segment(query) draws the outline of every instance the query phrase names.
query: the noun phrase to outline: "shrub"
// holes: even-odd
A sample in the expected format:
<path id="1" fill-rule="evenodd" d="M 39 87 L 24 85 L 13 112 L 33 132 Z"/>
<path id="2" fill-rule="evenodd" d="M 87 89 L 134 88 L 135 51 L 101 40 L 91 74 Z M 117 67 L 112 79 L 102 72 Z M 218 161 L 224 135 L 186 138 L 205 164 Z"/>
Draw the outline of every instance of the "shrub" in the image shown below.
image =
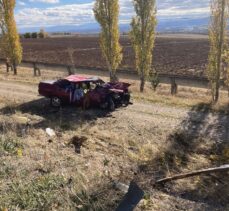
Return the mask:
<path id="1" fill-rule="evenodd" d="M 24 36 L 24 38 L 29 39 L 27 38 L 31 38 L 31 33 L 27 32 L 29 33 L 25 33 Z"/>
<path id="2" fill-rule="evenodd" d="M 35 39 L 39 37 L 38 36 L 37 32 L 33 32 L 31 36 L 31 37 Z"/>
<path id="3" fill-rule="evenodd" d="M 44 29 L 40 29 L 40 32 L 38 34 L 39 38 L 47 38 L 48 37 L 48 33 L 47 32 L 46 33 Z"/>

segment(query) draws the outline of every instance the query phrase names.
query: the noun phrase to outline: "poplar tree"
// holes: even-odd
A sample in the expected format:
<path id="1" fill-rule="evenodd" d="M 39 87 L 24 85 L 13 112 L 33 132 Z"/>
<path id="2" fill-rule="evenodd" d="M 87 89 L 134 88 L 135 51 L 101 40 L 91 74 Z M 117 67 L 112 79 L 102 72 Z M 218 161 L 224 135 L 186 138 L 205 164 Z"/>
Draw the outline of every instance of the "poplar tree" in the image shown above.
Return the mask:
<path id="1" fill-rule="evenodd" d="M 116 71 L 122 60 L 122 50 L 121 46 L 119 42 L 120 37 L 119 30 L 118 20 L 119 16 L 119 1 L 117 0 L 97 0 L 95 1 L 94 10 L 94 14 L 96 19 L 100 25 L 101 26 L 100 39 L 100 45 L 103 56 L 105 58 L 107 66 L 109 70 L 110 74 L 110 81 L 114 82 L 118 80 L 116 73 Z"/>
<path id="2" fill-rule="evenodd" d="M 140 91 L 143 93 L 146 80 L 147 79 L 152 68 L 152 57 L 155 40 L 156 15 L 156 5 L 155 0 L 133 0 L 134 8 L 135 8 L 136 16 L 132 19 L 131 26 L 130 36 L 135 54 L 136 71 L 137 70 L 138 71 L 140 78 Z"/>
<path id="3" fill-rule="evenodd" d="M 228 0 L 212 0 L 211 3 L 211 18 L 209 28 L 209 33 L 210 49 L 208 61 L 207 73 L 210 83 L 212 94 L 212 99 L 213 103 L 217 103 L 219 99 L 219 97 L 220 83 L 223 70 L 222 65 L 223 55 L 225 51 L 227 46 L 226 43 L 227 23 L 228 13 Z"/>
<path id="4" fill-rule="evenodd" d="M 224 52 L 223 58 L 224 70 L 224 84 L 226 85 L 228 92 L 228 96 L 229 94 L 229 49 L 226 49 Z"/>
<path id="5" fill-rule="evenodd" d="M 18 34 L 15 20 L 14 16 L 15 0 L 0 0 L 0 25 L 2 34 L 1 37 L 2 50 L 6 60 L 9 60 L 13 68 L 15 76 L 17 73 L 17 65 L 21 63 L 22 57 L 22 48 L 21 46 L 19 34 Z"/>
<path id="6" fill-rule="evenodd" d="M 225 42 L 226 43 L 225 46 L 226 46 L 224 52 L 223 57 L 224 73 L 224 83 L 227 87 L 228 91 L 228 96 L 229 94 L 229 55 L 228 38 L 228 30 L 227 30 L 225 34 L 226 34 L 225 39 L 226 39 Z M 226 26 L 228 26 L 229 10 L 229 0 L 227 0 L 226 3 L 226 19 L 227 21 Z M 229 28 L 225 28 L 227 29 Z"/>

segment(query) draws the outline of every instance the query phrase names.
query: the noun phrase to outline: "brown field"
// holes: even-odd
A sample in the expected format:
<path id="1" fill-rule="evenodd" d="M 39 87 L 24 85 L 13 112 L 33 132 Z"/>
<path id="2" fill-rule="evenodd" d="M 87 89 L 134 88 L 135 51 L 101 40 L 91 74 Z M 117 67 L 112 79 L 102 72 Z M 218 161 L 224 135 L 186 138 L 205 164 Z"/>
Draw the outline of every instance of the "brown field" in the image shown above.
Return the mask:
<path id="1" fill-rule="evenodd" d="M 177 35 L 165 35 L 157 37 L 154 54 L 154 67 L 158 72 L 163 73 L 189 75 L 203 76 L 206 68 L 207 58 L 209 47 L 207 37 L 203 36 L 195 36 L 189 35 L 185 36 Z M 36 39 L 23 39 L 22 41 L 24 52 L 24 60 L 50 63 L 65 64 L 71 64 L 68 52 L 67 51 L 68 48 L 72 48 L 76 51 L 73 56 L 75 65 L 78 66 L 94 68 L 106 68 L 105 62 L 102 57 L 99 47 L 99 42 L 98 37 L 88 37 L 83 37 L 58 38 Z M 134 55 L 130 40 L 126 37 L 121 37 L 121 43 L 123 47 L 124 58 L 120 68 L 126 70 L 134 70 Z"/>
<path id="2" fill-rule="evenodd" d="M 229 122 L 227 93 L 221 92 L 221 100 L 218 108 L 209 106 L 210 95 L 209 90 L 181 87 L 177 96 L 171 96 L 169 86 L 160 85 L 157 91 L 153 92 L 148 83 L 144 94 L 138 93 L 139 81 L 129 81 L 132 85 L 133 105 L 121 108 L 111 113 L 97 109 L 84 110 L 70 106 L 66 106 L 60 109 L 52 109 L 47 100 L 37 95 L 37 85 L 40 80 L 53 79 L 66 76 L 64 72 L 44 70 L 41 77 L 31 77 L 31 70 L 21 68 L 17 76 L 5 72 L 4 67 L 0 67 L 0 157 L 1 161 L 0 170 L 0 210 L 70 210 L 114 211 L 124 194 L 124 193 L 113 184 L 119 182 L 127 184 L 134 179 L 145 192 L 145 197 L 139 204 L 135 211 L 201 210 L 206 211 L 210 210 L 223 211 L 228 210 L 229 192 L 229 180 L 228 173 L 217 173 L 189 178 L 168 183 L 163 187 L 156 187 L 152 185 L 156 179 L 182 172 L 222 165 L 229 162 Z M 45 131 L 47 127 L 53 128 L 57 134 L 53 138 L 49 137 Z M 82 145 L 77 145 L 77 141 L 82 141 Z M 104 80 L 109 79 L 103 76 Z"/>

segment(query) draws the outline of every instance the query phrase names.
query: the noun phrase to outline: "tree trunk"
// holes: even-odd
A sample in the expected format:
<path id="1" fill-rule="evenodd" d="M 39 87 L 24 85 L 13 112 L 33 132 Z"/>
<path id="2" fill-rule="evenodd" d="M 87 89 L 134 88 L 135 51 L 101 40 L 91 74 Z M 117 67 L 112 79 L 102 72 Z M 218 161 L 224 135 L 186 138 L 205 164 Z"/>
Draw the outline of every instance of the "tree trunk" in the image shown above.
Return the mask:
<path id="1" fill-rule="evenodd" d="M 113 70 L 108 60 L 106 61 L 110 76 L 110 82 L 117 82 L 118 81 L 118 77 L 116 75 L 116 71 Z"/>
<path id="2" fill-rule="evenodd" d="M 140 79 L 140 92 L 143 93 L 144 92 L 145 82 L 145 76 L 142 76 Z"/>
<path id="3" fill-rule="evenodd" d="M 35 78 L 37 75 L 37 70 L 36 65 L 37 64 L 33 63 L 34 76 Z"/>
<path id="4" fill-rule="evenodd" d="M 6 61 L 6 72 L 9 73 L 10 66 Z"/>
<path id="5" fill-rule="evenodd" d="M 15 75 L 17 75 L 17 66 L 14 62 L 13 67 L 14 76 Z"/>
<path id="6" fill-rule="evenodd" d="M 68 75 L 72 75 L 72 71 L 71 66 L 67 66 Z"/>
<path id="7" fill-rule="evenodd" d="M 176 95 L 177 93 L 177 86 L 175 78 L 171 78 L 171 95 Z"/>
<path id="8" fill-rule="evenodd" d="M 41 73 L 40 68 L 38 68 L 36 63 L 33 63 L 34 73 L 34 77 L 38 76 L 36 75 L 41 76 Z M 38 73 L 38 74 L 37 75 L 37 73 Z"/>
<path id="9" fill-rule="evenodd" d="M 38 73 L 38 76 L 41 76 L 41 72 L 40 68 L 37 69 Z"/>
<path id="10" fill-rule="evenodd" d="M 221 13 L 220 28 L 219 46 L 218 52 L 217 65 L 217 70 L 216 81 L 216 85 L 215 96 L 213 100 L 214 103 L 217 103 L 219 99 L 220 80 L 221 71 L 222 63 L 222 56 L 224 41 L 224 36 L 225 14 L 225 0 L 222 0 L 222 9 Z"/>
<path id="11" fill-rule="evenodd" d="M 220 80 L 220 77 L 219 79 L 217 78 L 216 86 L 215 95 L 213 101 L 215 103 L 217 103 L 219 99 L 219 92 L 220 86 L 218 80 Z M 219 75 L 220 75 L 220 74 L 219 73 Z"/>
<path id="12" fill-rule="evenodd" d="M 110 71 L 110 82 L 117 82 L 118 81 L 118 77 L 116 75 L 114 71 Z"/>

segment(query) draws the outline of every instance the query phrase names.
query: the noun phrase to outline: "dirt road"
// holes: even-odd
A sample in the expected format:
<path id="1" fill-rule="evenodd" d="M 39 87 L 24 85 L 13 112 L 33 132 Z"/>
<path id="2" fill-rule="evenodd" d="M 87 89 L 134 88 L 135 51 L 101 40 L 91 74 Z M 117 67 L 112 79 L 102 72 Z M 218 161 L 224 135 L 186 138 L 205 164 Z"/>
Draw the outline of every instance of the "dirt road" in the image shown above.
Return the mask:
<path id="1" fill-rule="evenodd" d="M 28 100 L 37 99 L 38 97 L 37 86 L 35 85 L 26 84 L 9 81 L 0 81 L 0 96 L 6 98 L 10 100 L 15 100 L 24 101 Z"/>
<path id="2" fill-rule="evenodd" d="M 159 104 L 154 104 L 143 102 L 134 102 L 134 104 L 125 109 L 120 109 L 112 115 L 124 117 L 125 115 L 125 120 L 129 119 L 129 121 L 124 121 L 131 124 L 131 122 L 135 124 L 136 128 L 140 128 L 144 130 L 148 130 L 149 135 L 150 131 L 154 130 L 160 126 L 161 130 L 167 131 L 166 134 L 170 131 L 170 132 L 180 126 L 184 126 L 188 133 L 195 135 L 195 133 L 201 134 L 203 136 L 220 140 L 229 140 L 229 119 L 228 115 L 218 114 L 214 114 L 205 110 L 199 111 L 197 106 L 190 109 L 188 108 L 173 107 L 165 105 Z M 0 97 L 4 97 L 10 101 L 14 101 L 24 103 L 36 100 L 43 98 L 38 95 L 37 86 L 38 85 L 34 85 L 9 81 L 0 81 Z"/>

